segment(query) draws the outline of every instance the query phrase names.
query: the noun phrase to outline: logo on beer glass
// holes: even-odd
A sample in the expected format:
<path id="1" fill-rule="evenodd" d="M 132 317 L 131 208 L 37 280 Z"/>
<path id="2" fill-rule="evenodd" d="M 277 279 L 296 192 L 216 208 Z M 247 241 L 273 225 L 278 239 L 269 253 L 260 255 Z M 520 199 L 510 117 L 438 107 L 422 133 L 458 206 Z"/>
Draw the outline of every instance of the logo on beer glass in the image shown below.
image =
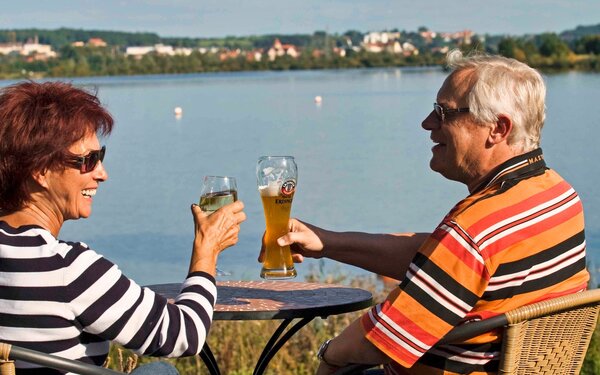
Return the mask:
<path id="1" fill-rule="evenodd" d="M 296 187 L 295 181 L 291 180 L 288 180 L 283 183 L 281 187 L 281 192 L 283 196 L 288 196 L 293 194 L 295 190 L 295 185 Z"/>

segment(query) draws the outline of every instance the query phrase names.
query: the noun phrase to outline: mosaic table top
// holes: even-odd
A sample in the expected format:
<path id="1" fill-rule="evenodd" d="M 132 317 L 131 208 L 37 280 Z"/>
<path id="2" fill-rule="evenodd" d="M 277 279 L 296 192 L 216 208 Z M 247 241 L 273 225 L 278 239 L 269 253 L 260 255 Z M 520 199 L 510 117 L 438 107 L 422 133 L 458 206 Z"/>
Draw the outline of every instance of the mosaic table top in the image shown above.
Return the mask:
<path id="1" fill-rule="evenodd" d="M 217 283 L 217 300 L 214 316 L 214 320 L 247 320 L 300 318 L 314 316 L 325 316 L 355 311 L 369 307 L 372 303 L 372 296 L 370 292 L 362 289 L 333 284 L 312 283 L 288 281 L 222 281 Z M 181 284 L 167 284 L 151 285 L 147 287 L 173 301 L 179 293 Z"/>

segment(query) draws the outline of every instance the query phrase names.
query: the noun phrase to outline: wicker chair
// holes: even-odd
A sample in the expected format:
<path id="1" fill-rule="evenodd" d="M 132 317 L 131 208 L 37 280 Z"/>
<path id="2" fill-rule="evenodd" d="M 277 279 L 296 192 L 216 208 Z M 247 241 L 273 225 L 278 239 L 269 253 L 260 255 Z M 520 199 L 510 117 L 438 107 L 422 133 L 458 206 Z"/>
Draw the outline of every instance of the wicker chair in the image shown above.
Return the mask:
<path id="1" fill-rule="evenodd" d="M 438 344 L 444 344 L 466 340 L 496 328 L 504 327 L 498 374 L 579 374 L 586 352 L 597 322 L 600 309 L 600 288 L 547 300 L 518 308 L 492 318 L 456 327 L 445 336 Z M 372 366 L 360 365 L 350 365 L 337 371 L 335 375 L 361 374 L 363 370 Z"/>
<path id="2" fill-rule="evenodd" d="M 102 367 L 88 364 L 81 362 L 60 357 L 41 352 L 19 347 L 4 343 L 0 343 L 0 375 L 15 375 L 15 371 L 14 360 L 16 359 L 45 366 L 51 368 L 68 371 L 83 375 L 114 375 L 123 373 L 112 370 Z"/>

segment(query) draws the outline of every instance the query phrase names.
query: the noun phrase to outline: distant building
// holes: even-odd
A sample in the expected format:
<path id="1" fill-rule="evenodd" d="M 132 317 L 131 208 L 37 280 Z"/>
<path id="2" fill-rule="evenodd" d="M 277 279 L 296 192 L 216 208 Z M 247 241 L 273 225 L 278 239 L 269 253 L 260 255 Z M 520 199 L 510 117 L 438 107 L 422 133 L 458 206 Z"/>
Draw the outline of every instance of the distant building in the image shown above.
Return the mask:
<path id="1" fill-rule="evenodd" d="M 282 44 L 277 37 L 274 42 L 272 47 L 266 52 L 268 56 L 270 61 L 274 61 L 278 57 L 282 56 L 287 55 L 293 58 L 297 58 L 300 54 L 296 46 L 289 44 Z"/>
<path id="2" fill-rule="evenodd" d="M 246 60 L 250 62 L 254 61 L 259 62 L 262 60 L 263 52 L 263 50 L 261 49 L 257 49 L 250 51 L 246 52 Z"/>
<path id="3" fill-rule="evenodd" d="M 16 43 L 2 43 L 4 44 L 0 44 L 0 54 L 5 55 L 7 55 L 13 53 L 20 53 L 20 52 L 22 48 L 22 44 Z"/>
<path id="4" fill-rule="evenodd" d="M 16 54 L 27 57 L 27 61 L 45 60 L 56 57 L 57 55 L 55 51 L 53 51 L 51 45 L 40 44 L 37 35 L 32 39 L 28 39 L 26 43 L 10 43 L 0 44 L 0 54 L 6 55 L 9 54 Z"/>
<path id="5" fill-rule="evenodd" d="M 431 52 L 434 53 L 446 54 L 449 52 L 449 48 L 448 46 L 444 46 L 442 47 L 435 47 L 431 49 Z"/>
<path id="6" fill-rule="evenodd" d="M 344 48 L 340 48 L 337 47 L 333 48 L 333 53 L 338 56 L 341 57 L 345 57 L 346 55 L 346 49 Z"/>
<path id="7" fill-rule="evenodd" d="M 381 42 L 373 43 L 369 42 L 367 43 L 363 43 L 362 46 L 365 51 L 372 53 L 380 53 L 384 51 L 386 44 L 385 44 Z"/>
<path id="8" fill-rule="evenodd" d="M 57 55 L 56 54 L 52 49 L 50 45 L 45 45 L 37 43 L 27 43 L 25 44 L 24 44 L 21 51 L 21 55 L 27 56 L 33 53 L 45 55 L 49 57 L 54 57 Z"/>
<path id="9" fill-rule="evenodd" d="M 87 46 L 92 47 L 106 47 L 107 45 L 107 43 L 100 38 L 90 38 L 87 43 Z"/>
<path id="10" fill-rule="evenodd" d="M 224 61 L 230 59 L 235 59 L 240 56 L 241 50 L 239 49 L 235 49 L 237 50 L 223 50 L 219 55 L 219 59 L 220 61 Z"/>
<path id="11" fill-rule="evenodd" d="M 363 43 L 363 49 L 368 52 L 373 53 L 377 53 L 386 52 L 394 54 L 399 54 L 404 53 L 404 49 L 402 45 L 399 41 L 395 40 L 393 41 L 389 41 L 386 43 L 381 42 L 375 43 Z"/>
<path id="12" fill-rule="evenodd" d="M 174 49 L 171 45 L 156 44 L 154 47 L 156 53 L 160 55 L 167 55 L 171 56 L 175 55 Z"/>
<path id="13" fill-rule="evenodd" d="M 440 36 L 447 42 L 453 41 L 458 43 L 467 44 L 471 44 L 471 40 L 473 36 L 473 32 L 470 30 L 464 30 L 462 31 L 450 33 L 441 33 Z"/>
<path id="14" fill-rule="evenodd" d="M 432 42 L 435 37 L 436 39 L 437 34 L 436 32 L 425 30 L 426 31 L 422 31 L 419 33 L 422 38 L 428 43 L 430 43 Z"/>
<path id="15" fill-rule="evenodd" d="M 85 46 L 85 43 L 82 41 L 74 41 L 76 42 L 72 42 L 71 45 L 73 47 L 78 47 L 76 48 L 83 47 Z"/>
<path id="16" fill-rule="evenodd" d="M 157 44 L 153 46 L 131 46 L 126 48 L 125 55 L 134 57 L 139 58 L 149 53 L 155 53 L 159 55 L 167 55 L 172 56 L 176 54 L 175 49 L 171 46 L 161 44 Z"/>
<path id="17" fill-rule="evenodd" d="M 125 53 L 126 56 L 130 56 L 138 58 L 140 58 L 144 55 L 145 55 L 154 51 L 154 47 L 152 46 L 130 46 L 132 47 L 127 47 Z"/>
<path id="18" fill-rule="evenodd" d="M 400 36 L 401 36 L 400 32 L 368 32 L 363 38 L 362 48 L 366 51 L 372 53 L 380 53 L 385 51 L 389 53 L 398 54 L 403 53 L 403 48 L 399 41 Z"/>
<path id="19" fill-rule="evenodd" d="M 186 56 L 190 56 L 193 52 L 193 48 L 179 47 L 174 49 L 174 53 L 175 55 Z"/>
<path id="20" fill-rule="evenodd" d="M 381 44 L 386 45 L 390 42 L 399 39 L 401 35 L 400 32 L 370 32 L 363 36 L 363 44 Z"/>
<path id="21" fill-rule="evenodd" d="M 404 51 L 402 46 L 398 40 L 391 42 L 386 45 L 386 51 L 393 54 L 400 54 Z"/>
<path id="22" fill-rule="evenodd" d="M 419 53 L 419 49 L 412 44 L 407 42 L 403 42 L 405 43 L 402 43 L 402 54 L 405 56 L 418 55 Z"/>
<path id="23" fill-rule="evenodd" d="M 57 55 L 55 51 L 53 51 L 51 45 L 41 44 L 39 43 L 37 35 L 32 39 L 28 39 L 26 43 L 23 44 L 21 49 L 20 54 L 24 56 L 28 56 L 30 60 L 46 60 L 50 58 L 55 58 Z"/>
<path id="24" fill-rule="evenodd" d="M 198 50 L 201 54 L 206 54 L 208 53 L 215 54 L 219 52 L 219 48 L 214 46 L 209 48 L 203 47 L 199 47 Z"/>

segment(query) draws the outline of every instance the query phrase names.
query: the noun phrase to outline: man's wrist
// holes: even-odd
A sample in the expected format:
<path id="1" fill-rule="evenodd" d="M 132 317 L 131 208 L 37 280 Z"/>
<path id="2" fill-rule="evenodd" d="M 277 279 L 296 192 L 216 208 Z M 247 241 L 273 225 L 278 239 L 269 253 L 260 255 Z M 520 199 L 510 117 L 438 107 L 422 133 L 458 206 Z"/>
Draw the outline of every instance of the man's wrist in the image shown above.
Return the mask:
<path id="1" fill-rule="evenodd" d="M 317 358 L 322 362 L 331 368 L 335 368 L 335 369 L 346 366 L 344 365 L 346 364 L 333 363 L 325 358 L 328 349 L 330 344 L 332 341 L 332 339 L 329 339 L 324 342 L 321 345 L 317 353 Z"/>

